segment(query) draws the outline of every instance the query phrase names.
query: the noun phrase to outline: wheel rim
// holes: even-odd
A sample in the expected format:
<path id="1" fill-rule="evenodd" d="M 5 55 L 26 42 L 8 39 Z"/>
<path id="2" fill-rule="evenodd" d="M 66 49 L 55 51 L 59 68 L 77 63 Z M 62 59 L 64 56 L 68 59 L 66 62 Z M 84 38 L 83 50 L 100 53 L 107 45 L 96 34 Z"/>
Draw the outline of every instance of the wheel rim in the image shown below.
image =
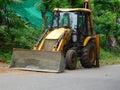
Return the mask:
<path id="1" fill-rule="evenodd" d="M 89 58 L 90 62 L 94 62 L 95 58 L 95 51 L 94 47 L 91 47 L 90 49 Z"/>

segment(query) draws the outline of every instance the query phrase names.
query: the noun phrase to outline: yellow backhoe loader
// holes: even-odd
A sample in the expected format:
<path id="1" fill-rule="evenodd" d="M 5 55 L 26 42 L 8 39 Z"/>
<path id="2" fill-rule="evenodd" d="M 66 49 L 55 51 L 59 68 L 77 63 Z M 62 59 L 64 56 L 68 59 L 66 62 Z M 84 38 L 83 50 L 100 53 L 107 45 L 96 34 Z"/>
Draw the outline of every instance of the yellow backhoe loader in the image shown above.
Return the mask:
<path id="1" fill-rule="evenodd" d="M 63 72 L 65 69 L 66 68 L 70 70 L 76 69 L 76 65 L 78 60 L 81 62 L 82 66 L 86 68 L 90 68 L 94 66 L 99 67 L 99 48 L 100 50 L 99 43 L 99 34 L 96 34 L 93 27 L 92 17 L 92 13 L 89 0 L 85 0 L 84 3 L 84 8 L 73 8 L 69 9 L 55 8 L 53 12 L 53 17 L 51 26 L 47 29 L 38 41 L 33 50 L 19 49 L 13 49 L 13 53 L 11 62 L 10 66 L 11 68 L 27 70 L 51 72 Z"/>

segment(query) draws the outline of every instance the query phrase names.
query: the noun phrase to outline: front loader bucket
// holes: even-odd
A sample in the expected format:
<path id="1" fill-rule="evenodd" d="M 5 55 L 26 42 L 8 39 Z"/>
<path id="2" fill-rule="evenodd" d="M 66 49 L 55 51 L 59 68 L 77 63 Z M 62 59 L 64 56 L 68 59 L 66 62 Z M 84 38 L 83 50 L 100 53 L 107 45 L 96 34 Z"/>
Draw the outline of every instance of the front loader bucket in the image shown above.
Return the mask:
<path id="1" fill-rule="evenodd" d="M 63 57 L 62 53 L 58 52 L 54 52 L 42 51 L 34 50 L 18 49 L 14 49 L 13 52 L 12 58 L 10 66 L 10 68 L 20 69 L 27 70 L 37 71 L 50 72 L 63 72 L 65 68 L 65 64 L 64 55 Z"/>

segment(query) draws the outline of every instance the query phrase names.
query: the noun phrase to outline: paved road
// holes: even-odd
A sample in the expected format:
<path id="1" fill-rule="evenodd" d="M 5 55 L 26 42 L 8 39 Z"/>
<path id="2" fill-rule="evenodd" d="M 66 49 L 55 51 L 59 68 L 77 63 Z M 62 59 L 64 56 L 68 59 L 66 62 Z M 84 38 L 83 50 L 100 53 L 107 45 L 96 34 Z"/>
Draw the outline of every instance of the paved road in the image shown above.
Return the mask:
<path id="1" fill-rule="evenodd" d="M 99 68 L 87 69 L 80 69 L 72 71 L 66 70 L 65 73 L 55 74 L 50 74 L 46 73 L 40 74 L 42 73 L 32 74 L 33 73 L 25 74 L 0 74 L 0 90 L 120 90 L 120 65 L 115 65 L 111 66 L 104 66 Z"/>

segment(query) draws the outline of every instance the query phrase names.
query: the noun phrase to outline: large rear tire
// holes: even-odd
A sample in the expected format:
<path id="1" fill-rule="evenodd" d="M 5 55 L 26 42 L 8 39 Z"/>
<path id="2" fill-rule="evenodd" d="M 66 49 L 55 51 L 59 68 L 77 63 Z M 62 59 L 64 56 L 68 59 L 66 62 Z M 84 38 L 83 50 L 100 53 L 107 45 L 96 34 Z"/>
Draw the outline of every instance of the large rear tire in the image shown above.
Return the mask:
<path id="1" fill-rule="evenodd" d="M 96 60 L 96 47 L 94 42 L 89 42 L 87 46 L 83 48 L 82 53 L 81 60 L 80 60 L 83 67 L 86 68 L 92 68 L 92 67 L 94 64 Z"/>
<path id="2" fill-rule="evenodd" d="M 70 70 L 72 70 L 76 69 L 77 59 L 77 54 L 75 50 L 68 50 L 66 54 L 66 68 Z"/>

